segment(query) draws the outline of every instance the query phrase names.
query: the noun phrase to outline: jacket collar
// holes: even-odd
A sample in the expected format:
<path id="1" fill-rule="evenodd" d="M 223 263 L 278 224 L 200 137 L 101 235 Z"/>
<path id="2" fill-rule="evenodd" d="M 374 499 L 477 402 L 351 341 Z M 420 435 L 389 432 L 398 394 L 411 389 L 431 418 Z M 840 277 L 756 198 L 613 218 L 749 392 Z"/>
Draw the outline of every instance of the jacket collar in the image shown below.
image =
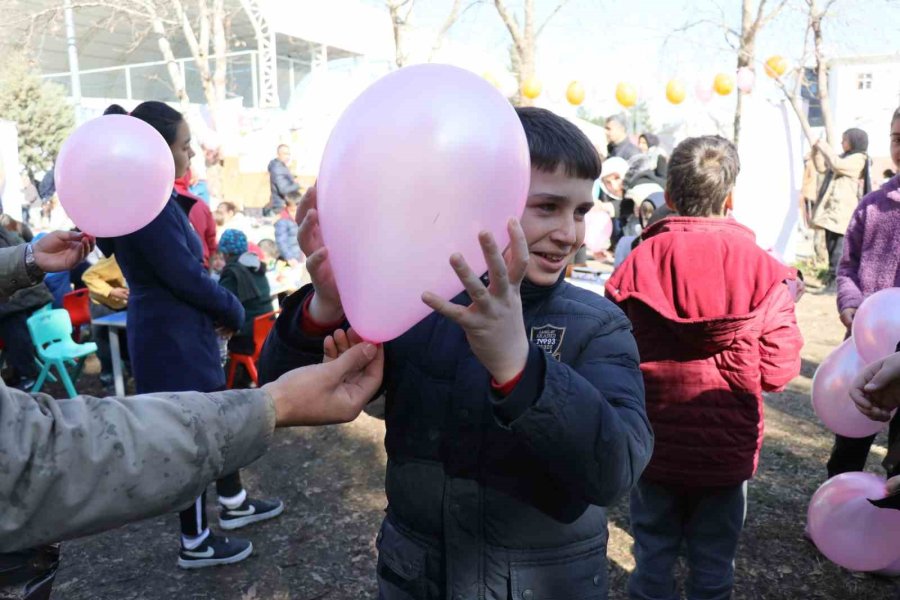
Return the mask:
<path id="1" fill-rule="evenodd" d="M 752 230 L 730 217 L 719 218 L 669 216 L 662 220 L 655 223 L 643 231 L 642 238 L 645 240 L 663 233 L 692 232 L 713 232 L 739 236 L 755 241 L 755 234 Z"/>
<path id="2" fill-rule="evenodd" d="M 533 283 L 526 278 L 523 281 L 520 288 L 520 293 L 522 300 L 523 306 L 540 302 L 548 298 L 558 289 L 565 279 L 565 270 L 563 270 L 556 282 L 549 286 L 540 286 Z"/>

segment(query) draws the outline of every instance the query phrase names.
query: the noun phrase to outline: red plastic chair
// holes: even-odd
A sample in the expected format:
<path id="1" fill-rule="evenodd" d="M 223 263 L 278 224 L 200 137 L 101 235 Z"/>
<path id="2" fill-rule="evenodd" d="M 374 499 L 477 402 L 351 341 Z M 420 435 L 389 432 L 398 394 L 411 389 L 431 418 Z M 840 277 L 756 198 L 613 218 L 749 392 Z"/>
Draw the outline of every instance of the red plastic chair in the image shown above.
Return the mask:
<path id="1" fill-rule="evenodd" d="M 227 380 L 227 388 L 232 389 L 238 363 L 244 366 L 254 384 L 258 385 L 258 374 L 256 365 L 263 346 L 277 318 L 277 312 L 271 312 L 259 316 L 254 319 L 253 335 L 254 345 L 254 353 L 251 355 L 229 352 L 229 357 L 230 365 Z"/>
<path id="2" fill-rule="evenodd" d="M 91 321 L 89 289 L 83 288 L 68 293 L 63 296 L 62 304 L 69 314 L 73 328 L 73 338 L 76 343 L 80 343 L 80 339 L 81 329 L 83 325 L 90 325 Z"/>

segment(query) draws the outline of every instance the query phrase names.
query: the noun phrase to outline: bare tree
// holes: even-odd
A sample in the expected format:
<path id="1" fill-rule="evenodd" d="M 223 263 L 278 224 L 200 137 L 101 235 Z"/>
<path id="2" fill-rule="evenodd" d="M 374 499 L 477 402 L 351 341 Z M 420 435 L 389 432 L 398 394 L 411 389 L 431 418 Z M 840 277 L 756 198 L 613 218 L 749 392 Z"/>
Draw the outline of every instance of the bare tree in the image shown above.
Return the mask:
<path id="1" fill-rule="evenodd" d="M 520 23 L 518 16 L 509 10 L 504 0 L 494 0 L 495 7 L 508 30 L 512 39 L 511 54 L 513 69 L 516 75 L 519 89 L 515 100 L 517 104 L 526 105 L 532 104 L 531 100 L 521 95 L 521 87 L 524 82 L 535 75 L 535 63 L 537 39 L 546 26 L 568 1 L 560 1 L 541 25 L 536 26 L 535 22 L 536 18 L 534 0 L 524 0 L 523 17 Z"/>
<path id="2" fill-rule="evenodd" d="M 837 0 L 826 0 L 823 5 L 819 0 L 803 0 L 806 19 L 806 35 L 803 55 L 799 65 L 786 77 L 776 78 L 776 84 L 789 102 L 798 118 L 802 129 L 810 145 L 814 147 L 816 140 L 802 103 L 802 91 L 810 91 L 805 64 L 810 38 L 812 39 L 813 48 L 815 84 L 816 97 L 820 102 L 826 141 L 833 148 L 837 140 L 834 127 L 834 120 L 830 103 L 828 61 L 824 48 L 823 25 Z M 788 83 L 793 77 L 793 85 L 788 89 Z"/>
<path id="3" fill-rule="evenodd" d="M 415 0 L 385 0 L 385 4 L 389 11 L 393 30 L 395 49 L 395 64 L 399 69 L 407 64 L 409 59 L 409 51 L 406 45 L 408 31 L 412 26 L 411 17 L 415 4 Z M 464 10 L 461 10 L 462 0 L 454 0 L 449 13 L 441 27 L 436 33 L 426 60 L 430 62 L 442 44 L 444 39 L 449 31 L 458 20 Z M 467 9 L 477 3 L 477 0 L 465 8 Z"/>
<path id="4" fill-rule="evenodd" d="M 754 12 L 753 0 L 742 0 L 742 10 L 741 31 L 737 32 L 738 46 L 737 69 L 749 68 L 755 63 L 755 47 L 757 36 L 761 30 L 779 14 L 787 4 L 787 0 L 778 0 L 772 7 L 770 11 L 766 12 L 766 7 L 768 0 L 759 0 Z M 733 127 L 733 140 L 736 145 L 739 140 L 745 92 L 738 88 Z"/>

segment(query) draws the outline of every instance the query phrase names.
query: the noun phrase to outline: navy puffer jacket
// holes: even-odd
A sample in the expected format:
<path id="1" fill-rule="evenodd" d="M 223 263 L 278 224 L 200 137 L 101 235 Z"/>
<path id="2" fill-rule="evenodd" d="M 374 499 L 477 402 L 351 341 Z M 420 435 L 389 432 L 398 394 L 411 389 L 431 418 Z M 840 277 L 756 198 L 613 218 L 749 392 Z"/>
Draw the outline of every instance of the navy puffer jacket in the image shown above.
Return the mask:
<path id="1" fill-rule="evenodd" d="M 644 407 L 644 392 L 636 345 L 626 316 L 606 299 L 561 281 L 552 287 L 522 286 L 523 308 L 531 348 L 524 375 L 510 396 L 500 397 L 492 389 L 490 375 L 472 353 L 461 327 L 435 313 L 386 346 L 385 382 L 388 515 L 378 536 L 380 597 L 388 599 L 510 599 L 606 598 L 606 506 L 625 494 L 640 476 L 652 453 L 652 434 Z M 261 356 L 261 379 L 270 381 L 291 368 L 322 361 L 322 339 L 305 337 L 301 329 L 303 303 L 312 290 L 308 285 L 289 298 Z M 453 301 L 465 305 L 471 301 L 464 293 Z"/>

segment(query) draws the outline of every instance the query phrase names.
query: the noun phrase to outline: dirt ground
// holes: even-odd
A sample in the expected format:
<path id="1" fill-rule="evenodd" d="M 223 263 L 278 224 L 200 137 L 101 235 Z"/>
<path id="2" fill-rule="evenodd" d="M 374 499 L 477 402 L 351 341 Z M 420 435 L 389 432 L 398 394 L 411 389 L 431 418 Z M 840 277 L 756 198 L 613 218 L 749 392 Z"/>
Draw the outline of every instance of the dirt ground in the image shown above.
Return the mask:
<path id="1" fill-rule="evenodd" d="M 188 572 L 177 569 L 178 525 L 176 514 L 136 523 L 108 533 L 63 544 L 63 560 L 54 595 L 57 600 L 145 599 L 226 600 L 284 599 L 309 600 L 354 600 L 374 597 L 374 538 L 386 504 L 383 492 L 383 422 L 364 415 L 354 423 L 342 426 L 279 432 L 269 453 L 243 473 L 246 485 L 253 495 L 282 498 L 287 506 L 283 517 L 239 532 L 254 542 L 254 555 L 238 565 Z M 803 352 L 803 372 L 785 392 L 767 398 L 766 435 L 758 474 L 750 485 L 747 522 L 738 553 L 735 594 L 736 599 L 900 599 L 900 586 L 891 580 L 847 572 L 822 557 L 802 535 L 808 500 L 822 480 L 832 438 L 812 413 L 809 400 L 811 378 L 817 365 L 842 338 L 832 295 L 806 294 L 797 311 L 806 342 Z M 626 504 L 621 502 L 610 510 L 610 599 L 625 599 L 625 581 L 633 566 Z M 883 435 L 870 457 L 870 469 L 880 473 L 879 463 L 885 452 Z M 78 384 L 82 390 L 95 393 L 101 391 L 96 375 L 88 374 Z"/>

